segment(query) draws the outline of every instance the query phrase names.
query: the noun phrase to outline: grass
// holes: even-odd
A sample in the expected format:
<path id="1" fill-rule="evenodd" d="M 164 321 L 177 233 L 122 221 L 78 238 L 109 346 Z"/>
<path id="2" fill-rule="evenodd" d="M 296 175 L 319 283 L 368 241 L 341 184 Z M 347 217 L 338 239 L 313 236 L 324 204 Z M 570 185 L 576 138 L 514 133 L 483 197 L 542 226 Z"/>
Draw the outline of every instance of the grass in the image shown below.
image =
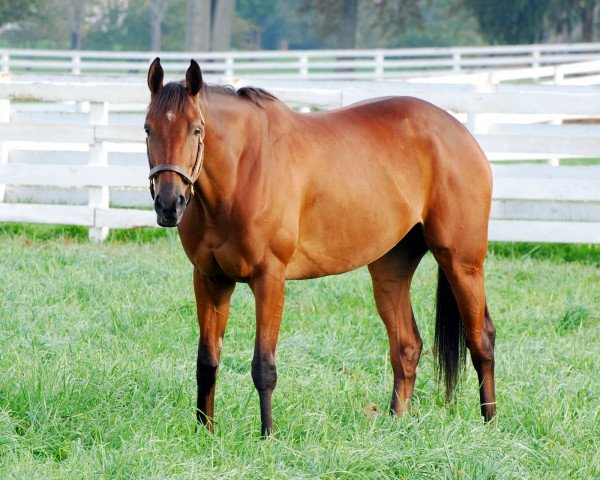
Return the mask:
<path id="1" fill-rule="evenodd" d="M 600 379 L 596 373 L 600 358 L 600 247 L 517 244 L 491 244 L 487 265 L 487 286 L 490 308 L 497 327 L 497 385 L 499 416 L 496 424 L 484 425 L 479 416 L 476 376 L 469 364 L 453 403 L 447 406 L 434 380 L 432 351 L 435 263 L 427 255 L 413 282 L 413 305 L 425 346 L 419 370 L 412 414 L 400 420 L 386 414 L 392 388 L 385 331 L 375 311 L 368 274 L 364 269 L 343 276 L 289 283 L 277 358 L 279 381 L 274 397 L 275 437 L 260 440 L 258 402 L 250 376 L 254 331 L 252 297 L 247 287 L 239 285 L 234 296 L 217 387 L 215 435 L 196 428 L 194 417 L 196 329 L 190 267 L 172 230 L 118 232 L 102 245 L 89 245 L 85 229 L 20 226 L 1 226 L 0 232 L 0 478 L 316 478 L 583 479 L 600 477 Z"/>

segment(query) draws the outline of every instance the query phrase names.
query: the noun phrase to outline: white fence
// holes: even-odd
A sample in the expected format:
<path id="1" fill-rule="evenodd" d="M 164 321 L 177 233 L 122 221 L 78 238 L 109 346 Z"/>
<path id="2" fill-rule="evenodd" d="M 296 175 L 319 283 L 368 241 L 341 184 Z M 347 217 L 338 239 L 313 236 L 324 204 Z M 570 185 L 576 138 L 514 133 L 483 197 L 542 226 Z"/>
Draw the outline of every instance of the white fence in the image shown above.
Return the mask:
<path id="1" fill-rule="evenodd" d="M 387 95 L 411 95 L 426 99 L 448 110 L 466 123 L 493 162 L 495 181 L 490 238 L 494 240 L 588 243 L 600 243 L 600 165 L 592 160 L 590 165 L 573 166 L 495 161 L 570 158 L 597 159 L 600 155 L 600 90 L 593 87 L 564 87 L 537 85 L 420 85 L 408 83 L 308 83 L 263 81 L 259 83 L 293 106 L 333 108 L 368 98 Z M 0 182 L 0 221 L 73 224 L 89 227 L 92 239 L 104 239 L 108 228 L 126 228 L 157 225 L 152 210 L 113 207 L 150 206 L 143 129 L 143 111 L 149 99 L 145 85 L 87 82 L 27 81 L 7 78 L 0 86 Z M 557 119 L 566 123 L 558 126 Z"/>
<path id="2" fill-rule="evenodd" d="M 495 69 L 516 69 L 546 67 L 563 64 L 596 60 L 600 58 L 600 43 L 572 44 L 433 48 L 356 50 L 325 50 L 250 52 L 194 52 L 160 53 L 163 67 L 167 73 L 181 74 L 188 67 L 190 57 L 197 59 L 202 65 L 205 73 L 209 79 L 239 77 L 243 78 L 318 79 L 375 79 L 379 80 L 412 76 L 419 72 L 429 76 L 452 72 L 456 73 Z M 159 54 L 155 52 L 54 51 L 14 49 L 0 49 L 0 67 L 2 72 L 25 73 L 115 74 L 128 75 L 145 75 L 150 61 Z"/>
<path id="3" fill-rule="evenodd" d="M 496 69 L 471 73 L 456 73 L 444 75 L 429 76 L 416 76 L 410 79 L 411 82 L 418 83 L 463 84 L 481 85 L 528 80 L 543 83 L 561 85 L 600 85 L 600 59 L 591 61 L 569 63 L 557 65 L 507 69 Z"/>

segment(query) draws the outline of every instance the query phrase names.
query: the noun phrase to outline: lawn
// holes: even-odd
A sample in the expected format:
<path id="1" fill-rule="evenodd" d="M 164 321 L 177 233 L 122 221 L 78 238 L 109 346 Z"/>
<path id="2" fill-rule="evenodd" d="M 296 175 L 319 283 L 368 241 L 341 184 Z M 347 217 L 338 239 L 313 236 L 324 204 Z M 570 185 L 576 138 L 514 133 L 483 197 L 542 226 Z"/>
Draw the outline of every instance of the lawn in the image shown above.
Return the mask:
<path id="1" fill-rule="evenodd" d="M 446 406 L 435 381 L 432 352 L 435 265 L 430 255 L 426 256 L 413 282 L 413 305 L 424 343 L 411 416 L 399 419 L 387 415 L 392 380 L 384 328 L 375 311 L 368 274 L 364 269 L 338 277 L 289 283 L 277 359 L 279 381 L 274 396 L 275 437 L 261 440 L 257 399 L 250 375 L 254 330 L 252 295 L 244 284 L 236 288 L 217 386 L 215 435 L 196 428 L 194 413 L 196 328 L 191 269 L 172 231 L 118 233 L 103 245 L 88 244 L 83 230 L 2 226 L 0 236 L 0 478 L 145 478 L 257 478 L 377 478 L 584 479 L 600 478 L 600 247 L 493 244 L 487 262 L 487 287 L 490 310 L 497 326 L 497 388 L 499 417 L 495 423 L 484 425 L 479 414 L 476 376 L 469 362 L 452 404 Z"/>

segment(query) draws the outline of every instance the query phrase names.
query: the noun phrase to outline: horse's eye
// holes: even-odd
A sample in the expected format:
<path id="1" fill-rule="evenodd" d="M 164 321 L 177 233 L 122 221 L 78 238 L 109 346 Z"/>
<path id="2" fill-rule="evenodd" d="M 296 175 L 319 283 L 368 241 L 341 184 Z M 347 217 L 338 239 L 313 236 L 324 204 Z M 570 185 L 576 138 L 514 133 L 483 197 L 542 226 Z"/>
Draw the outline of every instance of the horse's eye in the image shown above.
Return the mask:
<path id="1" fill-rule="evenodd" d="M 149 126 L 148 125 L 144 125 L 144 130 L 147 136 L 150 136 L 151 131 Z"/>
<path id="2" fill-rule="evenodd" d="M 194 135 L 200 135 L 202 132 L 202 127 L 203 126 L 200 125 L 196 126 L 194 131 Z"/>

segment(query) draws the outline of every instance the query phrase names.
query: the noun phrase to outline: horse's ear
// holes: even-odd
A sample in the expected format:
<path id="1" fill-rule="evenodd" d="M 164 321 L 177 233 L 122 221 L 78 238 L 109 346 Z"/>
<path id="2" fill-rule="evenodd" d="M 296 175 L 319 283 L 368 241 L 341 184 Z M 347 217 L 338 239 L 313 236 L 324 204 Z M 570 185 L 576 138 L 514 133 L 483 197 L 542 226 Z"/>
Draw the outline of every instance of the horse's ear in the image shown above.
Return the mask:
<path id="1" fill-rule="evenodd" d="M 164 72 L 162 67 L 160 63 L 160 59 L 158 56 L 152 63 L 149 68 L 147 82 L 148 82 L 148 86 L 152 96 L 156 95 L 163 87 Z"/>
<path id="2" fill-rule="evenodd" d="M 186 73 L 186 90 L 190 96 L 196 96 L 199 92 L 203 84 L 202 75 L 200 67 L 196 61 L 192 59 L 189 67 Z"/>

